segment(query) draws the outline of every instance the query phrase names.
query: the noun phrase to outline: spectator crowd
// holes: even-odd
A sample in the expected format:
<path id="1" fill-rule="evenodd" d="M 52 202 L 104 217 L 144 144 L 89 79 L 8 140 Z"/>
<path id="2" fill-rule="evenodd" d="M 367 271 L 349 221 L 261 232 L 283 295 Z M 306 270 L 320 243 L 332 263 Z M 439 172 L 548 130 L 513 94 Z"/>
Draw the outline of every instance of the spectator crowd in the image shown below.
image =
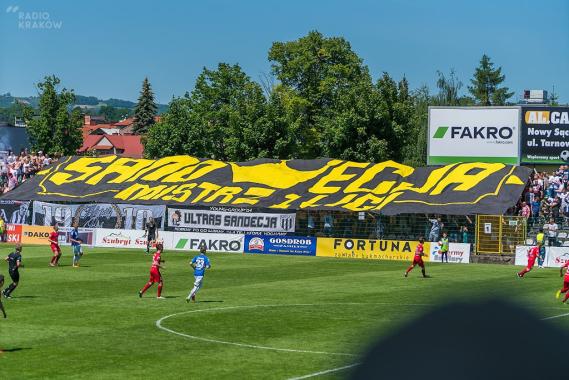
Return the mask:
<path id="1" fill-rule="evenodd" d="M 0 194 L 6 193 L 12 190 L 20 184 L 34 176 L 37 172 L 42 170 L 52 164 L 52 162 L 57 161 L 57 157 L 51 157 L 41 151 L 35 152 L 29 152 L 26 150 L 22 150 L 19 155 L 15 155 L 12 151 L 8 151 L 6 155 L 5 153 L 0 160 Z"/>
<path id="2" fill-rule="evenodd" d="M 531 225 L 540 221 L 553 219 L 558 223 L 565 221 L 569 218 L 569 199 L 568 195 L 569 187 L 569 165 L 561 165 L 559 169 L 553 172 L 534 172 L 528 184 L 518 207 L 518 214 L 529 219 Z"/>

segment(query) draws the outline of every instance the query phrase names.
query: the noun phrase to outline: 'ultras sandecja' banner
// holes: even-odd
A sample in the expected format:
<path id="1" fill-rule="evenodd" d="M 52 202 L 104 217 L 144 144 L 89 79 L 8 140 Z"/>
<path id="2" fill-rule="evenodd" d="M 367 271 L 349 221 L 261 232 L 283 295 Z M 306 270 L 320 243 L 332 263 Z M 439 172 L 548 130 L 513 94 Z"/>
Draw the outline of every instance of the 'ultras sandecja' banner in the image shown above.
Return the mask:
<path id="1" fill-rule="evenodd" d="M 239 233 L 247 232 L 264 233 L 270 234 L 277 233 L 285 234 L 294 232 L 296 215 L 294 212 L 282 213 L 257 212 L 250 208 L 234 207 L 225 207 L 214 206 L 206 208 L 202 207 L 189 209 L 168 207 L 168 229 L 175 231 Z"/>
<path id="2" fill-rule="evenodd" d="M 362 163 L 331 159 L 301 160 L 279 160 L 263 159 L 242 163 L 230 163 L 187 156 L 173 156 L 155 160 L 124 158 L 112 156 L 96 157 L 64 157 L 47 172 L 37 176 L 4 195 L 4 199 L 27 199 L 48 201 L 159 204 L 199 206 L 219 206 L 267 208 L 278 210 L 313 209 L 360 211 L 376 210 L 385 214 L 412 213 L 470 214 L 475 213 L 501 214 L 514 204 L 521 194 L 529 174 L 529 169 L 498 163 L 468 163 L 452 164 L 440 167 L 415 168 L 391 161 L 376 163 Z"/>
<path id="3" fill-rule="evenodd" d="M 569 163 L 569 107 L 541 107 L 522 107 L 522 123 L 521 162 L 528 164 L 565 164 Z"/>

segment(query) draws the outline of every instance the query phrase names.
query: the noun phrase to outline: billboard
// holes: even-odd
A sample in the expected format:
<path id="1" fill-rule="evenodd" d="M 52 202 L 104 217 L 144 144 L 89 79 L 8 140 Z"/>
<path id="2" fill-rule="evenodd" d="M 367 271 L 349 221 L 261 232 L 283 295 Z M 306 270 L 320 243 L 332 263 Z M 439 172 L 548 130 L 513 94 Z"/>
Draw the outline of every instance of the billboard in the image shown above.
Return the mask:
<path id="1" fill-rule="evenodd" d="M 214 252 L 243 253 L 243 244 L 245 235 L 241 234 L 227 234 L 203 233 L 165 232 L 171 234 L 172 234 L 171 246 L 168 246 L 165 242 L 165 248 L 169 249 L 180 250 L 197 251 L 203 242 L 206 246 L 207 251 Z"/>
<path id="2" fill-rule="evenodd" d="M 254 211 L 252 208 L 238 207 L 213 207 L 205 207 L 188 209 L 184 208 L 176 208 L 168 207 L 168 230 L 178 231 L 201 232 L 242 233 L 245 231 L 254 234 L 280 234 L 293 233 L 295 230 L 296 212 L 267 213 Z"/>
<path id="3" fill-rule="evenodd" d="M 275 254 L 286 255 L 316 256 L 316 243 L 317 239 L 313 237 L 307 237 L 293 236 L 289 237 L 285 236 L 273 236 L 251 235 L 246 235 L 245 240 L 244 249 L 245 253 Z"/>
<path id="4" fill-rule="evenodd" d="M 419 241 L 372 240 L 366 239 L 332 238 L 318 238 L 316 256 L 343 258 L 368 259 L 389 260 L 397 260 L 412 261 L 418 242 Z M 430 243 L 424 242 L 424 249 L 425 255 L 422 260 L 430 261 Z"/>
<path id="5" fill-rule="evenodd" d="M 449 263 L 461 263 L 468 264 L 470 261 L 470 257 L 471 245 L 463 243 L 449 243 L 448 260 Z M 430 261 L 437 262 L 441 261 L 440 247 L 438 243 L 432 242 L 430 252 Z"/>
<path id="6" fill-rule="evenodd" d="M 569 107 L 553 107 L 541 106 L 539 107 L 522 107 L 521 130 L 521 164 L 569 164 Z"/>
<path id="7" fill-rule="evenodd" d="M 33 201 L 33 209 L 32 224 L 50 226 L 58 222 L 59 226 L 70 227 L 74 219 L 78 221 L 80 227 L 84 228 L 131 229 L 143 230 L 146 223 L 149 217 L 153 217 L 159 228 L 163 228 L 165 211 L 165 206 L 118 204 L 97 203 L 83 204 L 57 204 L 38 201 Z"/>
<path id="8" fill-rule="evenodd" d="M 486 162 L 510 164 L 515 165 L 519 163 L 519 131 L 520 111 L 519 107 L 429 107 L 428 165 L 441 165 L 462 162 Z"/>

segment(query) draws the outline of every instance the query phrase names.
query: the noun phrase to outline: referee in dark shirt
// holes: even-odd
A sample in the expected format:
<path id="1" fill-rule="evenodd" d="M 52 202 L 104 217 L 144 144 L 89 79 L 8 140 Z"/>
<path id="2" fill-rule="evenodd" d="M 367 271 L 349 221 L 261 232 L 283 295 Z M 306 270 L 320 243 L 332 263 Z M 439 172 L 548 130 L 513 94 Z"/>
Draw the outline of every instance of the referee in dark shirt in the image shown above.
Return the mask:
<path id="1" fill-rule="evenodd" d="M 15 290 L 18 285 L 19 279 L 19 269 L 22 265 L 22 258 L 21 254 L 22 248 L 21 244 L 17 244 L 15 247 L 15 251 L 9 254 L 5 259 L 8 263 L 9 269 L 9 274 L 12 280 L 12 284 L 9 285 L 2 293 L 5 298 L 11 298 L 11 293 Z"/>
<path id="2" fill-rule="evenodd" d="M 147 244 L 146 253 L 150 253 L 150 249 L 153 243 L 158 237 L 158 227 L 154 219 L 155 218 L 150 217 L 145 225 L 145 236 L 147 236 Z"/>

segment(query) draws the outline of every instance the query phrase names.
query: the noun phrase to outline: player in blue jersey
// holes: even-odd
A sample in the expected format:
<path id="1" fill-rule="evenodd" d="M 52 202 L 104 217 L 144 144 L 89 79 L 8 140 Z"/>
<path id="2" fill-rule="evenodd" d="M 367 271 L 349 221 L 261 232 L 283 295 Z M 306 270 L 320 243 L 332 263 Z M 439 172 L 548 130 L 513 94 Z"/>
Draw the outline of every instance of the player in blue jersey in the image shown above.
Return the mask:
<path id="1" fill-rule="evenodd" d="M 192 259 L 191 264 L 192 268 L 194 268 L 194 275 L 195 279 L 194 286 L 190 293 L 186 299 L 186 303 L 190 301 L 190 299 L 195 302 L 195 296 L 198 291 L 203 285 L 203 277 L 205 273 L 206 269 L 210 269 L 211 267 L 209 259 L 206 255 L 206 247 L 204 242 L 200 246 L 200 254 L 196 256 Z"/>
<path id="2" fill-rule="evenodd" d="M 73 225 L 73 228 L 71 232 L 70 239 L 72 247 L 73 253 L 73 267 L 79 267 L 79 261 L 83 253 L 82 251 L 81 244 L 82 242 L 79 238 L 78 223 L 76 220 Z"/>

